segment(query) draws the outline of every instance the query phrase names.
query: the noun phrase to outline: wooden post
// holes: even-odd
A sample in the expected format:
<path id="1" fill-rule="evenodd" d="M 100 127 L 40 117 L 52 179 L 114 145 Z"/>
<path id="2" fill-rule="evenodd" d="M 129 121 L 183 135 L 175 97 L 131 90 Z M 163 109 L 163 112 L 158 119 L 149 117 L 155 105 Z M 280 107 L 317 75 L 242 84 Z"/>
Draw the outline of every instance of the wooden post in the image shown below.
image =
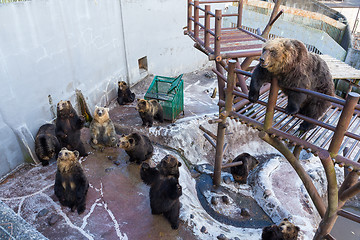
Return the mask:
<path id="1" fill-rule="evenodd" d="M 192 19 L 191 21 L 192 13 L 192 4 L 191 6 L 192 0 L 188 0 L 188 9 L 187 13 L 188 17 L 187 22 L 187 30 L 189 34 L 192 30 Z"/>
<path id="2" fill-rule="evenodd" d="M 243 6 L 243 0 L 239 0 L 238 11 L 237 27 L 237 28 L 241 28 L 242 24 L 242 20 Z"/>
<path id="3" fill-rule="evenodd" d="M 278 80 L 275 78 L 272 79 L 272 80 L 269 97 L 268 100 L 266 113 L 264 123 L 264 129 L 265 131 L 271 128 L 272 126 L 273 119 L 276 103 L 278 95 L 279 88 L 278 84 Z"/>
<path id="4" fill-rule="evenodd" d="M 224 141 L 226 125 L 227 118 L 232 110 L 233 98 L 234 98 L 233 91 L 235 84 L 235 74 L 234 70 L 236 61 L 232 60 L 229 60 L 228 74 L 227 81 L 227 86 L 225 98 L 225 112 L 220 113 L 220 118 L 223 122 L 218 123 L 216 149 L 215 163 L 214 170 L 213 183 L 215 186 L 219 186 L 221 181 L 221 174 L 223 155 L 224 145 Z"/>
<path id="5" fill-rule="evenodd" d="M 198 38 L 199 36 L 199 28 L 200 28 L 198 24 L 199 22 L 199 11 L 200 11 L 198 7 L 199 7 L 199 1 L 194 1 L 194 34 L 195 38 Z"/>
<path id="6" fill-rule="evenodd" d="M 215 10 L 215 45 L 214 49 L 215 53 L 215 58 L 216 62 L 220 62 L 222 59 L 222 57 L 220 55 L 221 51 L 220 47 L 221 33 L 222 15 L 222 11 L 220 10 Z"/>
<path id="7" fill-rule="evenodd" d="M 210 40 L 210 33 L 207 31 L 210 30 L 210 19 L 211 15 L 209 13 L 211 9 L 210 5 L 206 5 L 205 8 L 205 30 L 204 28 L 205 40 L 204 38 L 205 49 L 208 49 Z"/>

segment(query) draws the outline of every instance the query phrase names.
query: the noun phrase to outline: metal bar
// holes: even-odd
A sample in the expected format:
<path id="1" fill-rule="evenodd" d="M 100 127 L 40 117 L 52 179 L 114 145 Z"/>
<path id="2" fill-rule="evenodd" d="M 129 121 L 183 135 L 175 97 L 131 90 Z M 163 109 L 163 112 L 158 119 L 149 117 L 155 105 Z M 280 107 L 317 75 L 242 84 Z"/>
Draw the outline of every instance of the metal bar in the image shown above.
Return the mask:
<path id="1" fill-rule="evenodd" d="M 250 77 L 253 75 L 251 74 L 253 73 L 249 72 L 236 68 L 235 71 L 237 73 L 239 73 L 246 76 Z M 241 66 L 240 67 L 241 69 Z"/>
<path id="2" fill-rule="evenodd" d="M 220 50 L 221 52 L 220 45 L 221 33 L 222 15 L 222 11 L 220 10 L 215 10 L 215 16 L 216 14 L 215 21 L 215 45 L 214 49 L 215 55 L 215 60 L 218 62 L 220 62 L 222 59 L 220 55 Z M 210 55 L 209 58 L 211 58 Z"/>
<path id="3" fill-rule="evenodd" d="M 273 118 L 274 114 L 274 109 L 276 105 L 277 98 L 279 89 L 278 82 L 279 81 L 275 78 L 273 78 L 271 84 L 270 92 L 268 100 L 266 114 L 264 124 L 264 129 L 267 130 L 272 127 Z"/>
<path id="4" fill-rule="evenodd" d="M 306 141 L 310 142 L 316 135 L 320 130 L 322 128 L 317 128 L 316 130 L 312 132 L 308 138 L 307 137 Z M 323 121 L 325 122 L 329 121 L 334 115 L 338 110 L 340 108 L 334 108 L 334 109 L 330 115 L 328 115 L 328 117 Z"/>
<path id="5" fill-rule="evenodd" d="M 220 77 L 224 75 L 224 71 L 223 68 L 219 62 L 216 62 L 216 70 L 221 74 L 217 75 L 218 79 L 219 98 L 219 100 L 225 100 L 225 94 L 224 89 L 225 85 L 225 81 L 221 81 L 223 80 L 225 80 Z"/>
<path id="6" fill-rule="evenodd" d="M 243 50 L 245 51 L 227 53 L 220 54 L 220 53 L 217 55 L 210 55 L 209 58 L 211 60 L 217 60 L 222 61 L 220 60 L 225 59 L 232 58 L 230 59 L 245 57 L 256 57 L 261 55 L 262 50 Z M 243 69 L 242 65 L 241 66 Z"/>
<path id="7" fill-rule="evenodd" d="M 275 19 L 270 20 L 269 25 L 272 26 L 275 22 L 284 12 L 283 10 L 280 10 L 274 18 Z"/>
<path id="8" fill-rule="evenodd" d="M 208 140 L 211 145 L 215 148 L 216 148 L 216 144 L 209 136 L 209 134 L 208 136 L 205 132 L 203 135 L 204 136 L 206 140 Z"/>
<path id="9" fill-rule="evenodd" d="M 210 28 L 210 16 L 209 14 L 211 7 L 210 5 L 206 5 L 205 8 L 205 28 L 204 32 L 205 38 L 204 40 L 205 48 L 208 47 L 209 47 L 209 42 L 210 36 L 208 31 Z"/>
<path id="10" fill-rule="evenodd" d="M 359 100 L 360 95 L 356 93 L 351 92 L 350 94 L 349 92 L 347 99 L 346 98 L 346 103 L 343 109 L 338 123 L 335 130 L 334 136 L 331 142 L 329 147 L 329 151 L 332 156 L 336 156 L 337 155 L 342 142 L 348 127 L 354 111 L 356 105 Z"/>
<path id="11" fill-rule="evenodd" d="M 241 161 L 237 161 L 239 162 L 235 162 L 224 164 L 222 167 L 222 169 L 227 168 L 238 166 L 243 165 L 243 162 Z"/>
<path id="12" fill-rule="evenodd" d="M 199 1 L 195 0 L 197 1 L 194 1 L 194 7 L 195 5 L 194 12 L 194 35 L 197 39 L 199 36 L 199 10 L 198 5 L 199 7 Z"/>
<path id="13" fill-rule="evenodd" d="M 359 223 L 360 223 L 360 216 L 357 215 L 348 211 L 342 209 L 337 212 L 338 215 L 353 221 Z"/>
<path id="14" fill-rule="evenodd" d="M 249 91 L 248 90 L 244 77 L 240 73 L 236 72 L 235 72 L 238 79 L 237 83 L 239 84 L 241 89 L 243 93 L 248 94 Z M 241 70 L 241 67 L 239 62 L 237 60 L 235 66 L 238 70 Z"/>
<path id="15" fill-rule="evenodd" d="M 245 29 L 237 27 L 239 28 L 237 29 L 248 34 L 264 42 L 266 42 L 267 39 L 263 38 L 263 37 L 256 34 Z"/>
<path id="16" fill-rule="evenodd" d="M 210 0 L 208 1 L 200 1 L 200 4 L 215 3 L 226 3 L 233 2 L 237 2 L 240 0 L 212 0 L 212 1 Z"/>
<path id="17" fill-rule="evenodd" d="M 201 130 L 205 133 L 211 137 L 215 140 L 217 139 L 216 135 L 211 132 L 203 127 L 201 124 L 199 127 L 200 131 Z"/>
<path id="18" fill-rule="evenodd" d="M 242 20 L 243 6 L 243 0 L 239 0 L 238 7 L 238 11 L 237 26 L 239 28 L 241 28 L 242 24 Z"/>

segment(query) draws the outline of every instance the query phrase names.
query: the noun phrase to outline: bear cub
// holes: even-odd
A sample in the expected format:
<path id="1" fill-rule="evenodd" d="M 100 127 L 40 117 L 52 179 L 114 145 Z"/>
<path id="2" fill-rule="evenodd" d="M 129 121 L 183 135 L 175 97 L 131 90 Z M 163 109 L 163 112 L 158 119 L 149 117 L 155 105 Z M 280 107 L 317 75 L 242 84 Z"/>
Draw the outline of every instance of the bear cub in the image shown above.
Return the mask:
<path id="1" fill-rule="evenodd" d="M 249 98 L 250 102 L 256 102 L 259 97 L 259 91 L 264 82 L 271 82 L 273 78 L 277 78 L 279 86 L 288 97 L 288 103 L 285 109 L 286 114 L 294 114 L 298 113 L 317 120 L 330 107 L 331 103 L 317 97 L 288 89 L 290 87 L 307 89 L 328 95 L 333 96 L 335 90 L 334 85 L 330 71 L 325 61 L 315 54 L 308 52 L 305 45 L 300 41 L 293 39 L 281 38 L 267 41 L 264 47 L 260 58 L 260 62 L 256 67 L 253 72 L 250 85 Z M 316 126 L 303 120 L 299 128 L 300 131 L 307 131 Z"/>
<path id="2" fill-rule="evenodd" d="M 80 156 L 87 156 L 84 146 L 80 139 L 81 133 L 81 129 L 84 125 L 85 122 L 83 116 L 78 116 L 75 110 L 72 106 L 70 101 L 60 101 L 57 105 L 57 112 L 56 127 L 55 132 L 58 139 L 60 143 L 61 147 L 65 147 L 70 150 L 74 151 L 75 150 L 79 151 Z"/>
<path id="3" fill-rule="evenodd" d="M 246 184 L 249 173 L 252 170 L 259 164 L 259 161 L 254 157 L 247 153 L 242 153 L 233 160 L 233 162 L 237 162 L 242 161 L 243 163 L 244 164 L 233 167 L 230 168 L 231 174 L 232 174 L 235 181 L 241 184 Z"/>
<path id="4" fill-rule="evenodd" d="M 60 144 L 56 136 L 55 131 L 55 125 L 53 124 L 43 124 L 39 129 L 36 135 L 35 142 L 35 152 L 38 158 L 42 164 L 44 166 L 48 165 L 50 160 L 55 159 L 56 159 L 57 155 L 57 154 L 60 150 Z"/>
<path id="5" fill-rule="evenodd" d="M 282 222 L 278 225 L 274 225 L 265 227 L 263 229 L 262 236 L 262 240 L 297 240 L 298 238 L 298 234 L 300 230 L 300 228 L 292 223 L 286 218 L 284 218 Z"/>
<path id="6" fill-rule="evenodd" d="M 88 181 L 84 173 L 82 166 L 78 160 L 79 156 L 79 152 L 77 150 L 73 151 L 69 151 L 67 148 L 62 148 L 58 155 L 57 164 L 57 169 L 54 188 L 55 195 L 56 195 L 62 205 L 69 207 L 73 212 L 76 208 L 79 215 L 84 212 L 86 207 L 85 201 L 89 185 Z"/>
<path id="7" fill-rule="evenodd" d="M 118 96 L 117 100 L 119 104 L 120 105 L 124 105 L 124 104 L 133 102 L 135 99 L 135 94 L 131 92 L 130 88 L 128 86 L 125 81 L 119 81 L 118 84 Z"/>
<path id="8" fill-rule="evenodd" d="M 96 106 L 95 109 L 94 113 L 94 117 L 90 125 L 90 131 L 91 135 L 90 144 L 94 149 L 101 149 L 105 146 L 106 147 L 116 147 L 118 142 L 118 138 L 116 134 L 114 125 L 112 121 L 109 116 L 109 110 L 108 108 L 100 107 Z"/>
<path id="9" fill-rule="evenodd" d="M 162 123 L 164 119 L 163 114 L 163 109 L 159 102 L 158 101 L 154 99 L 148 100 L 142 99 L 138 99 L 136 110 L 138 110 L 140 116 L 143 122 L 142 126 L 147 126 L 151 127 L 153 124 L 154 119 L 155 119 Z"/>
<path id="10" fill-rule="evenodd" d="M 124 136 L 121 137 L 118 145 L 119 145 L 120 148 L 124 149 L 129 156 L 130 157 L 129 161 L 131 162 L 135 162 L 139 164 L 144 161 L 148 159 L 152 156 L 153 150 L 153 146 L 150 140 L 147 136 L 136 133 L 131 133 L 131 134 Z"/>
<path id="11" fill-rule="evenodd" d="M 171 166 L 163 164 L 169 160 L 165 157 L 157 166 L 152 168 L 149 164 L 145 162 L 141 165 L 140 174 L 141 178 L 145 184 L 149 185 L 150 187 L 149 195 L 152 214 L 163 214 L 168 221 L 170 222 L 172 229 L 178 229 L 179 224 L 180 202 L 179 198 L 182 194 L 182 188 L 178 181 L 179 177 L 178 167 L 179 163 Z"/>

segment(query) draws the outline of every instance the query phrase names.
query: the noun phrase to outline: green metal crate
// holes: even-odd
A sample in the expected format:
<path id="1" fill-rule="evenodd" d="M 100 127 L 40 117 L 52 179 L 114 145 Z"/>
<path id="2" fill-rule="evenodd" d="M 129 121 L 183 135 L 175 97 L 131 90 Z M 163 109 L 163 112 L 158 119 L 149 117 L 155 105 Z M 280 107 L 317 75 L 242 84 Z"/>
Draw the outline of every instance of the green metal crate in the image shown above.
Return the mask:
<path id="1" fill-rule="evenodd" d="M 146 93 L 144 98 L 147 100 L 154 99 L 158 100 L 162 107 L 163 107 L 164 117 L 165 120 L 174 121 L 182 111 L 184 115 L 184 99 L 182 74 L 175 78 L 159 76 L 155 76 L 149 88 Z"/>

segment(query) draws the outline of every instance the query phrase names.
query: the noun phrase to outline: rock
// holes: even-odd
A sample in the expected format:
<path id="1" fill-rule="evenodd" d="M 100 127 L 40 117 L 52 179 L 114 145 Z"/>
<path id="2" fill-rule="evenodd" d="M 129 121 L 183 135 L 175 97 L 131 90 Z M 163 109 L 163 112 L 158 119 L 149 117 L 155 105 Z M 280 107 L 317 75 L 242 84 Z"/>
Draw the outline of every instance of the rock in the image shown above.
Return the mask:
<path id="1" fill-rule="evenodd" d="M 120 160 L 115 160 L 117 161 L 113 161 L 114 164 L 118 166 L 119 165 L 121 164 Z"/>
<path id="2" fill-rule="evenodd" d="M 234 240 L 241 240 L 237 237 L 235 237 Z"/>
<path id="3" fill-rule="evenodd" d="M 225 182 L 223 183 L 230 184 L 232 182 L 230 177 L 228 176 L 224 176 L 223 181 Z"/>
<path id="4" fill-rule="evenodd" d="M 57 215 L 51 215 L 48 219 L 48 223 L 51 227 L 52 226 L 59 220 L 59 216 Z"/>
<path id="5" fill-rule="evenodd" d="M 174 123 L 172 123 L 171 126 L 176 126 L 176 124 Z"/>
<path id="6" fill-rule="evenodd" d="M 201 174 L 197 171 L 194 169 L 192 169 L 191 172 L 191 176 L 194 178 L 196 178 L 200 176 Z"/>
<path id="7" fill-rule="evenodd" d="M 192 214 L 190 214 L 190 219 L 194 219 L 194 215 Z"/>
<path id="8" fill-rule="evenodd" d="M 205 226 L 202 226 L 200 230 L 202 233 L 207 233 L 208 232 Z"/>
<path id="9" fill-rule="evenodd" d="M 241 208 L 241 216 L 247 217 L 250 216 L 250 212 L 249 209 L 245 208 Z"/>
<path id="10" fill-rule="evenodd" d="M 112 156 L 107 156 L 108 160 L 112 161 L 114 157 Z"/>
<path id="11" fill-rule="evenodd" d="M 203 173 L 204 171 L 203 167 L 201 165 L 197 165 L 196 167 L 195 165 L 195 170 L 200 173 Z"/>
<path id="12" fill-rule="evenodd" d="M 264 191 L 263 197 L 265 198 L 265 199 L 269 197 L 272 193 L 271 190 L 267 189 Z"/>
<path id="13" fill-rule="evenodd" d="M 222 200 L 225 204 L 229 204 L 230 202 L 230 200 L 228 196 L 224 195 L 223 197 L 222 195 Z"/>
<path id="14" fill-rule="evenodd" d="M 216 205 L 218 204 L 218 201 L 216 197 L 214 196 L 212 196 L 211 200 L 211 204 Z"/>
<path id="15" fill-rule="evenodd" d="M 208 78 L 212 78 L 214 75 L 210 72 L 205 72 L 204 76 Z"/>
<path id="16" fill-rule="evenodd" d="M 223 234 L 219 234 L 221 235 L 217 236 L 217 239 L 222 240 L 228 240 L 228 238 Z"/>
<path id="17" fill-rule="evenodd" d="M 105 171 L 105 172 L 109 172 L 113 170 L 113 168 L 111 166 L 110 168 L 106 168 Z"/>
<path id="18" fill-rule="evenodd" d="M 37 215 L 37 217 L 42 217 L 46 215 L 49 211 L 49 210 L 45 208 L 41 210 Z"/>

